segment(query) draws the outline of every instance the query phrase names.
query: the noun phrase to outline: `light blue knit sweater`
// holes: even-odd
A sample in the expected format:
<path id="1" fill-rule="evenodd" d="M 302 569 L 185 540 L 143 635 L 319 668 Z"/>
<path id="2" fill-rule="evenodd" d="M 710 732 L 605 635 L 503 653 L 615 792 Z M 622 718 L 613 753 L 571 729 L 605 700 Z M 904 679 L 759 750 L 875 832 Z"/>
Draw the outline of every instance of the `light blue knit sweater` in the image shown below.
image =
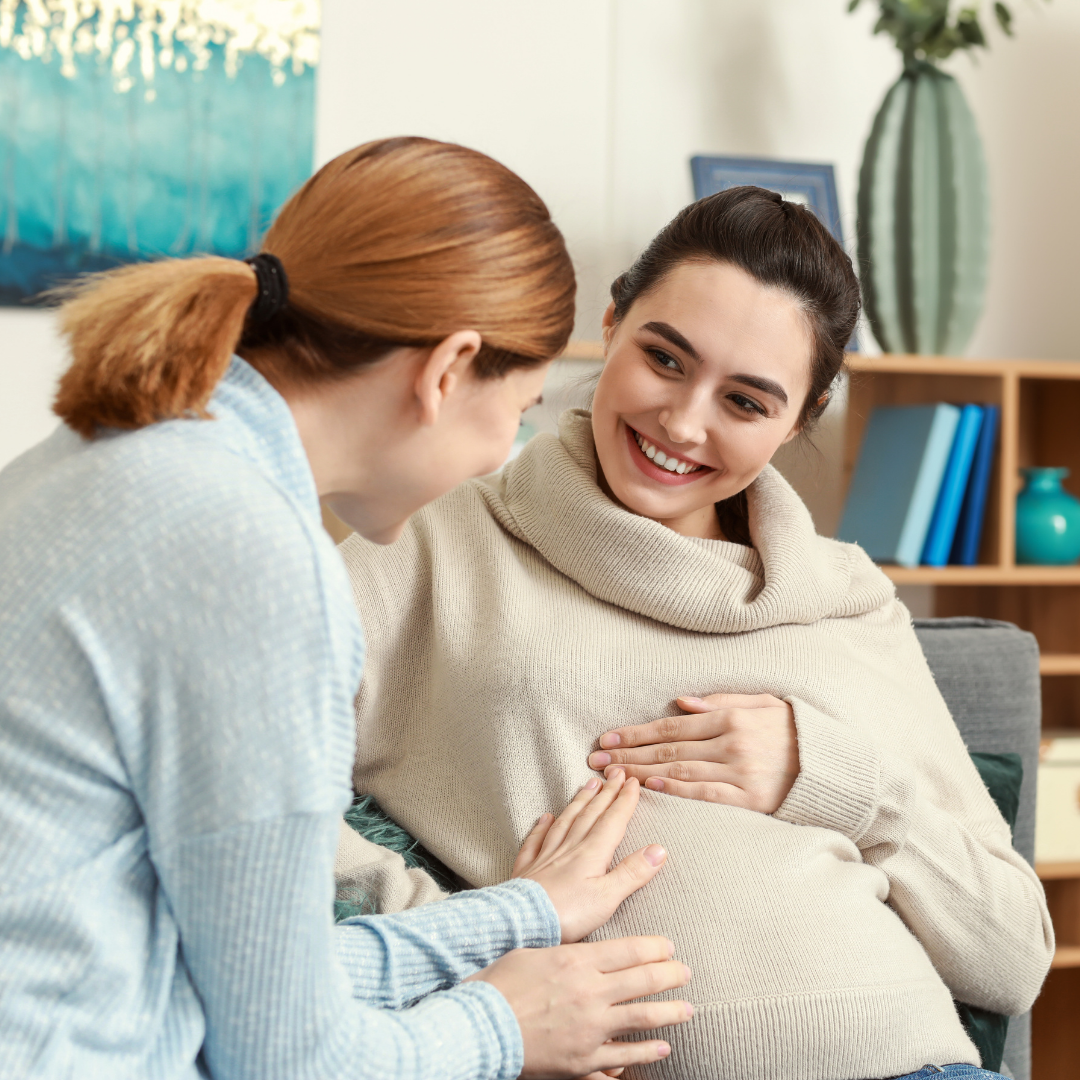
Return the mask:
<path id="1" fill-rule="evenodd" d="M 351 701 L 362 671 L 363 641 L 341 559 L 321 527 L 315 487 L 291 414 L 282 398 L 247 364 L 236 358 L 210 405 L 214 421 L 176 421 L 85 442 L 64 428 L 0 472 L 0 1076 L 125 1080 L 277 1080 L 514 1078 L 522 1064 L 519 1026 L 503 997 L 486 982 L 445 989 L 513 947 L 557 943 L 558 919 L 539 885 L 519 881 L 396 915 L 332 924 L 332 866 L 341 815 L 349 801 L 353 740 Z"/>

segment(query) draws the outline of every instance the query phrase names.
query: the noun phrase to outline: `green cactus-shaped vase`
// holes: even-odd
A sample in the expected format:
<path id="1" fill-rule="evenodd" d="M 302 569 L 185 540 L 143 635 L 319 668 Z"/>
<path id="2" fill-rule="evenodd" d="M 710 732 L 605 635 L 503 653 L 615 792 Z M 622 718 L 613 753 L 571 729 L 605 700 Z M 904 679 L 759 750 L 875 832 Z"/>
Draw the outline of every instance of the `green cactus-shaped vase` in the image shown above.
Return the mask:
<path id="1" fill-rule="evenodd" d="M 903 74 L 888 92 L 873 124 L 861 166 L 858 199 L 858 253 L 866 309 L 876 340 L 885 351 L 960 356 L 970 339 L 983 306 L 989 245 L 989 215 L 986 168 L 975 120 L 956 80 L 925 61 L 909 61 Z"/>

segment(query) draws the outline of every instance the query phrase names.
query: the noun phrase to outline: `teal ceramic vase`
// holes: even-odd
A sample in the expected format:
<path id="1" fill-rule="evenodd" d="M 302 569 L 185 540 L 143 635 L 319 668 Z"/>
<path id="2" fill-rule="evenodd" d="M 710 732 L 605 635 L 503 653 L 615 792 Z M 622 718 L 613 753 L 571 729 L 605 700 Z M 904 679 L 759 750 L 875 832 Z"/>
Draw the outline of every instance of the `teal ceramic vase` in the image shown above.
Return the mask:
<path id="1" fill-rule="evenodd" d="M 989 247 L 989 209 L 987 175 L 981 143 L 973 115 L 956 80 L 929 62 L 907 59 L 903 74 L 888 92 L 875 119 L 865 147 L 858 188 L 858 257 L 866 311 L 875 337 L 885 352 L 958 356 L 965 350 L 983 308 Z"/>
<path id="2" fill-rule="evenodd" d="M 1061 481 L 1070 474 L 1068 468 L 1025 468 L 1020 470 L 1025 479 L 1024 488 L 1017 497 L 1016 514 L 1016 560 L 1018 564 L 1049 565 L 1069 565 L 1080 559 L 1080 501 L 1062 489 Z"/>

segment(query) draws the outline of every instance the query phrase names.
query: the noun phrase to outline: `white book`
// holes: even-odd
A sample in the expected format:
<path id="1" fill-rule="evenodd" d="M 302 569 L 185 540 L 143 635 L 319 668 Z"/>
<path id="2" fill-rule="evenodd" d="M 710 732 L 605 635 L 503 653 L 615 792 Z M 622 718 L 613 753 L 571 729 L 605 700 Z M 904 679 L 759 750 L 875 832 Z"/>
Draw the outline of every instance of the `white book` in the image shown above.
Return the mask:
<path id="1" fill-rule="evenodd" d="M 1035 857 L 1037 862 L 1067 862 L 1080 861 L 1080 734 L 1062 733 L 1047 733 L 1041 741 L 1038 778 L 1035 844 Z"/>

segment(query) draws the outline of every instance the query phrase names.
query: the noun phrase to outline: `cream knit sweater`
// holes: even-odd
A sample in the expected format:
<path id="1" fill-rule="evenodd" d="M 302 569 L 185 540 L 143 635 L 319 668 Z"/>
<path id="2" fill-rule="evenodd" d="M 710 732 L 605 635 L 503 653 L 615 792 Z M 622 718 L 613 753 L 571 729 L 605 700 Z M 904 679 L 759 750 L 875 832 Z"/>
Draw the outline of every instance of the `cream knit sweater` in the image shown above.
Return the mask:
<path id="1" fill-rule="evenodd" d="M 467 882 L 482 886 L 506 880 L 519 845 L 542 811 L 560 809 L 591 774 L 585 759 L 604 730 L 677 712 L 672 699 L 684 694 L 771 693 L 793 704 L 802 772 L 774 816 L 644 791 L 621 852 L 660 842 L 670 855 L 659 877 L 624 903 L 599 936 L 666 933 L 695 974 L 687 993 L 697 1009 L 691 1023 L 666 1033 L 674 1050 L 668 1062 L 633 1071 L 633 1076 L 691 1080 L 850 1080 L 897 1076 L 931 1063 L 979 1062 L 950 998 L 1013 1015 L 1029 1008 L 1050 965 L 1052 934 L 1040 883 L 1011 846 L 1009 831 L 970 761 L 891 584 L 859 548 L 817 536 L 803 503 L 770 466 L 747 491 L 754 548 L 684 537 L 615 505 L 598 488 L 589 414 L 569 412 L 558 438 L 540 435 L 500 474 L 464 485 L 414 517 L 400 541 L 386 548 L 352 537 L 342 546 L 368 639 L 368 657 L 357 705 L 358 747 L 355 783 Z M 436 895 L 404 875 L 395 889 L 378 849 L 350 837 L 339 853 L 339 877 L 361 882 L 370 861 L 380 888 L 416 903 Z"/>

